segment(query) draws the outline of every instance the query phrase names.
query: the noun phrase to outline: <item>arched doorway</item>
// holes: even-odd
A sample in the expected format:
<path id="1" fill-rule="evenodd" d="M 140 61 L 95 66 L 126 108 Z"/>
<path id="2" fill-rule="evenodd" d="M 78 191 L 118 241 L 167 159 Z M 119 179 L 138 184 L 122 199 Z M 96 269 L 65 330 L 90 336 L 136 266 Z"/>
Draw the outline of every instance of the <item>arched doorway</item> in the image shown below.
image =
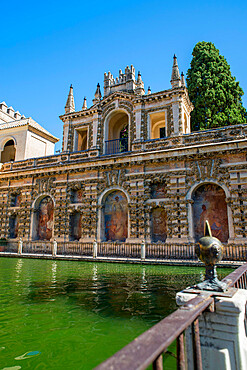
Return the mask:
<path id="1" fill-rule="evenodd" d="M 167 237 L 167 216 L 166 212 L 163 208 L 159 207 L 157 207 L 152 209 L 151 218 L 151 238 L 152 242 L 157 242 L 159 241 L 164 243 Z"/>
<path id="2" fill-rule="evenodd" d="M 15 159 L 16 150 L 15 147 L 13 139 L 9 140 L 5 143 L 3 151 L 1 153 L 1 163 L 5 163 L 7 162 L 14 161 Z"/>
<path id="3" fill-rule="evenodd" d="M 205 220 L 208 220 L 212 231 L 212 235 L 218 238 L 222 242 L 227 242 L 229 237 L 228 221 L 227 210 L 226 198 L 224 190 L 219 186 L 215 184 L 205 184 L 198 187 L 194 192 L 192 198 L 194 202 L 193 205 L 193 214 L 194 236 L 197 242 L 204 234 L 204 228 Z"/>
<path id="4" fill-rule="evenodd" d="M 71 241 L 78 240 L 81 238 L 82 232 L 82 224 L 81 222 L 82 216 L 80 212 L 73 212 L 70 216 L 70 239 Z"/>
<path id="5" fill-rule="evenodd" d="M 34 220 L 33 239 L 36 240 L 50 240 L 52 237 L 53 233 L 53 229 L 54 205 L 52 198 L 49 196 L 44 196 L 40 201 L 36 210 Z"/>
<path id="6" fill-rule="evenodd" d="M 108 194 L 105 200 L 104 205 L 104 217 L 105 239 L 107 241 L 121 241 L 121 242 L 125 241 L 128 236 L 128 203 L 127 199 L 125 195 L 122 191 L 116 190 Z"/>
<path id="7" fill-rule="evenodd" d="M 106 128 L 105 135 L 105 154 L 113 154 L 128 151 L 129 141 L 129 119 L 128 114 L 122 111 L 116 111 L 111 114 L 109 119 L 106 121 L 105 130 Z"/>

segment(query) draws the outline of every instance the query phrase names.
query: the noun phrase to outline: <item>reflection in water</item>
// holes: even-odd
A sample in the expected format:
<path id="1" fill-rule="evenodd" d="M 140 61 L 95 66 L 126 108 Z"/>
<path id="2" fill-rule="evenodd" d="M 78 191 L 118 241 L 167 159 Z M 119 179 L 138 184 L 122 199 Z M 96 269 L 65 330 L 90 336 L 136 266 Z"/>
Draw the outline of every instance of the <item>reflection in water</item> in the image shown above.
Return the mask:
<path id="1" fill-rule="evenodd" d="M 15 269 L 16 271 L 16 283 L 20 283 L 20 280 L 19 280 L 23 264 L 23 260 L 22 259 L 18 259 L 16 265 Z"/>
<path id="2" fill-rule="evenodd" d="M 38 282 L 33 282 L 30 286 L 30 292 L 26 297 L 30 303 L 46 301 L 52 301 L 61 297 L 66 296 L 67 304 L 87 310 L 91 312 L 96 312 L 103 316 L 134 317 L 139 317 L 150 322 L 155 322 L 176 309 L 175 296 L 176 292 L 185 287 L 200 281 L 200 274 L 187 274 L 183 275 L 174 273 L 172 274 L 158 274 L 158 275 L 147 273 L 147 267 L 140 267 L 138 273 L 129 271 L 128 273 L 121 271 L 114 273 L 111 271 L 100 271 L 97 264 L 89 264 L 89 269 L 91 269 L 91 273 L 74 276 L 64 276 L 56 277 L 57 267 L 56 261 L 52 263 L 52 277 L 51 281 L 45 280 Z"/>
<path id="3" fill-rule="evenodd" d="M 143 267 L 142 270 L 142 280 L 140 288 L 141 288 L 142 294 L 147 288 L 146 272 L 145 267 Z"/>
<path id="4" fill-rule="evenodd" d="M 51 280 L 53 284 L 56 282 L 56 275 L 57 267 L 57 263 L 58 262 L 54 261 L 52 263 L 52 278 Z"/>

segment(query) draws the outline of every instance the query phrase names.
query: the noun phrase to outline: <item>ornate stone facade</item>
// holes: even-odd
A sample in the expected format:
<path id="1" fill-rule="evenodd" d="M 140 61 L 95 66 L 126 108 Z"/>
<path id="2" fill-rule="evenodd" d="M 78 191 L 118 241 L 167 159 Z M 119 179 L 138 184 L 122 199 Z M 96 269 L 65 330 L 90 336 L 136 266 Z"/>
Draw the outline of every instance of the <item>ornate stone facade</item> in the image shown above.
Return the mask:
<path id="1" fill-rule="evenodd" d="M 189 100 L 186 87 L 181 82 L 176 60 L 174 58 L 172 88 L 161 92 L 145 94 L 144 86 L 139 73 L 136 81 L 134 67 L 127 68 L 125 75 L 121 72 L 118 78 L 114 80 L 111 74 L 105 75 L 105 95 L 102 99 L 99 84 L 95 94 L 94 104 L 88 109 L 85 100 L 81 110 L 75 112 L 75 107 L 72 86 L 66 105 L 66 113 L 60 117 L 64 125 L 62 153 L 53 156 L 3 164 L 1 169 L 0 190 L 0 211 L 1 215 L 0 234 L 2 238 L 13 239 L 21 237 L 25 240 L 33 240 L 38 238 L 38 230 L 52 230 L 51 240 L 55 238 L 59 241 L 79 240 L 87 242 L 95 240 L 137 242 L 141 241 L 189 244 L 194 242 L 201 222 L 206 216 L 211 217 L 214 229 L 220 235 L 223 223 L 221 213 L 217 208 L 217 198 L 227 211 L 227 243 L 238 245 L 246 244 L 247 220 L 245 209 L 247 204 L 247 124 L 201 132 L 190 133 L 190 113 L 193 108 Z M 209 195 L 205 189 L 211 190 Z"/>

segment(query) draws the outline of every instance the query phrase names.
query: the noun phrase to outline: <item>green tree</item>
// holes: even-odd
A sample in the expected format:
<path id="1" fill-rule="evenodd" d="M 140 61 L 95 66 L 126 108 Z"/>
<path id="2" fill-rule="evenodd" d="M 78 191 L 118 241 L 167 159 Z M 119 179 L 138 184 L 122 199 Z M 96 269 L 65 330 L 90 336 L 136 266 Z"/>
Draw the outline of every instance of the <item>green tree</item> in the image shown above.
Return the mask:
<path id="1" fill-rule="evenodd" d="M 213 43 L 203 41 L 196 44 L 192 53 L 193 57 L 191 62 L 191 66 L 188 70 L 187 75 L 187 84 L 189 96 L 194 106 L 194 110 L 191 115 L 192 126 L 192 130 L 200 130 L 238 124 L 247 122 L 247 113 L 242 103 L 242 99 L 243 91 L 236 80 L 231 74 L 230 67 L 225 58 L 219 54 L 219 50 L 215 47 Z"/>

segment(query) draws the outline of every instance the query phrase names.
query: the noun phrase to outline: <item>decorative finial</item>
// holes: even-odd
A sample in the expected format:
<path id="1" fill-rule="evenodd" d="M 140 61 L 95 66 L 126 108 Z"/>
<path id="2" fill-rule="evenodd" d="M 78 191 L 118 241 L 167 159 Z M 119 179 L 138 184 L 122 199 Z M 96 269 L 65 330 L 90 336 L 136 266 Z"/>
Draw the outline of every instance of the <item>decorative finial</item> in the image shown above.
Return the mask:
<path id="1" fill-rule="evenodd" d="M 70 88 L 66 104 L 65 109 L 65 113 L 70 113 L 75 111 L 75 106 L 73 92 L 73 87 L 71 83 Z"/>
<path id="2" fill-rule="evenodd" d="M 84 98 L 82 110 L 86 110 L 87 108 L 87 100 L 85 96 Z"/>
<path id="3" fill-rule="evenodd" d="M 93 103 L 95 104 L 99 102 L 100 102 L 102 96 L 101 93 L 100 89 L 100 85 L 98 82 L 95 94 L 95 98 L 93 99 Z"/>
<path id="4" fill-rule="evenodd" d="M 206 220 L 204 230 L 204 237 L 200 238 L 196 246 L 195 250 L 196 254 L 201 261 L 205 264 L 206 268 L 205 279 L 203 282 L 196 285 L 196 289 L 223 292 L 227 289 L 227 284 L 218 280 L 217 276 L 216 267 L 215 265 L 222 259 L 223 255 L 223 246 L 219 239 L 212 236 L 211 229 L 208 220 Z"/>
<path id="5" fill-rule="evenodd" d="M 144 84 L 141 77 L 141 73 L 142 72 L 138 71 L 138 77 L 136 82 L 136 86 L 135 93 L 138 95 L 143 95 L 145 94 L 144 85 Z"/>
<path id="6" fill-rule="evenodd" d="M 182 87 L 186 87 L 185 79 L 183 71 L 181 74 L 181 85 Z"/>
<path id="7" fill-rule="evenodd" d="M 179 70 L 177 62 L 177 58 L 175 54 L 174 53 L 173 61 L 172 74 L 171 79 L 170 83 L 171 81 L 172 88 L 176 88 L 181 86 L 181 82 Z"/>
<path id="8" fill-rule="evenodd" d="M 151 93 L 151 89 L 149 85 L 147 94 L 150 95 Z"/>

